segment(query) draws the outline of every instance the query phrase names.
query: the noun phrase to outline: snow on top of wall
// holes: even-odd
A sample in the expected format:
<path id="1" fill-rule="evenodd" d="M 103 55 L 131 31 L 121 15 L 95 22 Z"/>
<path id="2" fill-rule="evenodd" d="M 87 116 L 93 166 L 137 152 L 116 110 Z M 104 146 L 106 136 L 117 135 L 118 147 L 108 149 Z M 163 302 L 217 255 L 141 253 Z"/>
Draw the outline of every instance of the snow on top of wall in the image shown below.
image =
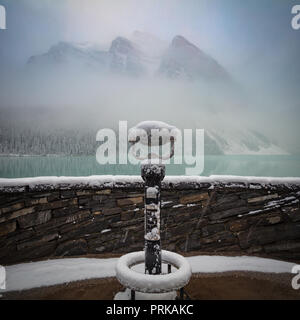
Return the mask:
<path id="1" fill-rule="evenodd" d="M 47 176 L 27 178 L 16 178 L 10 179 L 4 178 L 0 178 L 0 190 L 11 191 L 25 191 L 25 187 L 28 187 L 30 189 L 53 189 L 60 188 L 58 189 L 81 188 L 83 187 L 88 188 L 108 188 L 132 186 L 135 187 L 143 185 L 143 181 L 141 177 L 137 176 L 128 176 L 98 175 L 96 176 L 73 177 L 57 176 Z"/>
<path id="2" fill-rule="evenodd" d="M 141 187 L 145 184 L 140 176 L 124 175 L 97 175 L 81 177 L 50 176 L 26 178 L 0 178 L 0 190 L 8 192 L 13 191 L 25 191 L 27 187 L 30 190 L 44 190 L 59 189 L 82 188 L 98 188 L 102 189 L 109 188 L 132 188 Z M 202 176 L 169 176 L 164 179 L 162 183 L 162 188 L 169 189 L 183 188 L 186 189 L 196 189 L 202 187 L 208 187 L 212 189 L 217 186 L 234 188 L 245 187 L 256 189 L 260 189 L 264 187 L 277 186 L 292 188 L 296 186 L 300 186 L 300 178 L 292 177 L 263 177 L 241 176 L 217 175 L 212 175 L 208 177 Z"/>

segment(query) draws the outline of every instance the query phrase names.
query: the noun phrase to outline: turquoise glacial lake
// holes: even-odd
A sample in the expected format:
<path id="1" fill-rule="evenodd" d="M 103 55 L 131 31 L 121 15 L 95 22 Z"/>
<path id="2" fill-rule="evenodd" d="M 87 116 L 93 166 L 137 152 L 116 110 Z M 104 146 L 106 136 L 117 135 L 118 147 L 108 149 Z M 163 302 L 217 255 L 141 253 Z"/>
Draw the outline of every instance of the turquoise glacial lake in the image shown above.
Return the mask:
<path id="1" fill-rule="evenodd" d="M 7 178 L 28 177 L 43 176 L 78 176 L 101 175 L 140 175 L 140 165 L 101 165 L 97 163 L 95 156 L 0 156 L 0 178 Z M 206 156 L 204 163 L 204 170 L 201 175 L 205 176 L 214 175 L 264 176 L 283 177 L 300 177 L 300 155 L 241 155 L 217 155 L 213 156 Z M 166 175 L 185 175 L 185 165 L 168 164 L 166 167 Z"/>

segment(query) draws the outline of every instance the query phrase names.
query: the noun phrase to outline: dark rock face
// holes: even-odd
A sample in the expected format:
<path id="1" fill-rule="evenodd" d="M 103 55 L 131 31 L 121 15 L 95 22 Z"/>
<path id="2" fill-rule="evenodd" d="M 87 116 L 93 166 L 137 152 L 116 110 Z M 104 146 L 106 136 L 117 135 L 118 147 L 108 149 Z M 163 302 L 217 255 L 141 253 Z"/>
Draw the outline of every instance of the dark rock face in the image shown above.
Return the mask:
<path id="1" fill-rule="evenodd" d="M 130 41 L 123 37 L 119 37 L 113 40 L 109 51 L 110 57 L 110 69 L 114 72 L 121 74 L 136 75 L 134 76 L 142 75 L 145 71 L 141 62 L 141 54 L 134 46 Z"/>
<path id="2" fill-rule="evenodd" d="M 23 188 L 12 190 L 2 188 L 0 192 L 0 265 L 53 257 L 75 256 L 88 254 L 121 253 L 142 250 L 144 243 L 144 197 L 142 186 L 132 185 L 127 187 L 115 186 L 110 189 L 62 186 L 59 188 L 46 190 L 38 186 L 33 189 Z M 210 253 L 228 252 L 238 254 L 254 254 L 300 262 L 300 239 L 299 210 L 300 187 L 296 185 L 289 188 L 281 186 L 266 187 L 257 185 L 241 186 L 220 185 L 216 186 L 207 183 L 200 185 L 181 182 L 175 187 L 162 183 L 161 224 L 161 234 L 162 248 L 177 251 L 186 251 L 199 250 Z"/>
<path id="3" fill-rule="evenodd" d="M 172 78 L 179 78 L 191 80 L 201 79 L 210 80 L 229 81 L 230 78 L 227 72 L 216 61 L 182 36 L 177 36 L 173 39 L 169 48 L 163 58 L 158 72 Z"/>

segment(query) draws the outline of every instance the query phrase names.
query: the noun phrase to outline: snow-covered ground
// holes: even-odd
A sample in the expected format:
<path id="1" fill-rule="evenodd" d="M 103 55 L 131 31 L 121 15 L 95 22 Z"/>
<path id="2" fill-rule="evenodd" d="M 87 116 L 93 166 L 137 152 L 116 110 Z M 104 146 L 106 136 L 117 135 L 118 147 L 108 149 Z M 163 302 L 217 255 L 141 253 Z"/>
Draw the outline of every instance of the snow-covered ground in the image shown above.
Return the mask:
<path id="1" fill-rule="evenodd" d="M 81 280 L 97 278 L 115 277 L 115 269 L 118 258 L 96 259 L 98 258 L 66 258 L 64 259 L 59 259 L 19 264 L 6 267 L 6 290 L 0 290 L 0 292 L 11 291 L 16 291 L 65 283 Z M 290 273 L 295 264 L 276 260 L 256 257 L 240 256 L 235 257 L 215 256 L 195 256 L 187 258 L 191 266 L 193 273 L 211 273 L 231 271 L 250 271 L 270 273 Z M 143 264 L 135 267 L 137 271 L 143 272 Z"/>

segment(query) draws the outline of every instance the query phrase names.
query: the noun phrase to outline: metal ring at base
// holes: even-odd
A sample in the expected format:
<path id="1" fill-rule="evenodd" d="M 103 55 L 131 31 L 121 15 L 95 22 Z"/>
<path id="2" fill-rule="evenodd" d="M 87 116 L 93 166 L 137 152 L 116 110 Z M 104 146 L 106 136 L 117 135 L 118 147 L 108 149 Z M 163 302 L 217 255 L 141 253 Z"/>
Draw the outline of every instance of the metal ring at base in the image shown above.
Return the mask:
<path id="1" fill-rule="evenodd" d="M 130 269 L 132 266 L 145 261 L 145 252 L 143 251 L 129 253 L 119 258 L 116 268 L 116 276 L 120 283 L 126 287 L 133 290 L 146 293 L 162 293 L 177 290 L 184 287 L 189 281 L 192 274 L 190 265 L 186 259 L 182 256 L 173 252 L 162 250 L 162 260 L 178 268 L 174 273 L 156 275 L 142 274 Z"/>

